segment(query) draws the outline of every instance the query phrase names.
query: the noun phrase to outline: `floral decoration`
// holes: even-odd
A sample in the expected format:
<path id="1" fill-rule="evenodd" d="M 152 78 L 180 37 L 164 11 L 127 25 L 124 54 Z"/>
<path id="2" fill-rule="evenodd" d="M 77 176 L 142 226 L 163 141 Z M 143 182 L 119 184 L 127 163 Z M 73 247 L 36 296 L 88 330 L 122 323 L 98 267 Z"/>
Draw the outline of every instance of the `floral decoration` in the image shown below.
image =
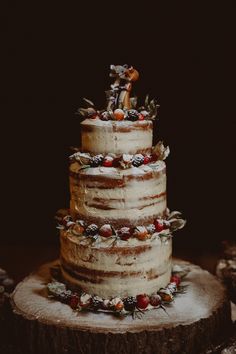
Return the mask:
<path id="1" fill-rule="evenodd" d="M 180 212 L 176 211 L 170 212 L 168 210 L 166 218 L 157 218 L 150 224 L 145 226 L 143 225 L 139 225 L 132 227 L 124 226 L 116 230 L 111 224 L 106 224 L 99 226 L 95 224 L 86 224 L 85 221 L 79 218 L 75 219 L 65 210 L 59 210 L 56 216 L 57 228 L 61 230 L 64 230 L 70 234 L 78 237 L 82 237 L 92 243 L 102 241 L 113 240 L 112 245 L 115 245 L 118 240 L 125 241 L 131 238 L 135 238 L 141 241 L 149 239 L 153 240 L 158 237 L 162 240 L 165 241 L 172 237 L 173 232 L 184 227 L 186 223 Z"/>
<path id="2" fill-rule="evenodd" d="M 71 163 L 76 162 L 78 163 L 81 169 L 92 167 L 114 167 L 123 169 L 127 169 L 133 167 L 139 167 L 143 165 L 148 165 L 154 168 L 157 161 L 164 161 L 168 156 L 170 152 L 169 146 L 165 147 L 162 141 L 159 141 L 152 149 L 150 153 L 144 154 L 133 154 L 135 155 L 128 154 L 116 155 L 111 153 L 106 155 L 100 154 L 96 155 L 92 155 L 89 153 L 77 151 L 71 155 L 70 155 L 69 159 Z"/>

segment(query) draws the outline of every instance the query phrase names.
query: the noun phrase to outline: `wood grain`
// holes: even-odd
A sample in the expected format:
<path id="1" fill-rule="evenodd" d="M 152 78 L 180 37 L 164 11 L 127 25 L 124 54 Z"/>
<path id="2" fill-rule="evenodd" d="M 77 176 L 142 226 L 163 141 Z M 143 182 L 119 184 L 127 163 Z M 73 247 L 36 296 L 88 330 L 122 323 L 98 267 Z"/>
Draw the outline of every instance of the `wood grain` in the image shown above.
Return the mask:
<path id="1" fill-rule="evenodd" d="M 116 353 L 122 354 L 133 353 L 145 354 L 194 353 L 202 352 L 214 343 L 222 341 L 228 334 L 231 326 L 230 309 L 230 304 L 227 299 L 224 287 L 218 282 L 216 278 L 199 267 L 188 263 L 190 270 L 183 284 L 188 286 L 187 293 L 177 296 L 174 304 L 167 308 L 167 315 L 162 309 L 147 311 L 141 319 L 134 319 L 130 316 L 122 319 L 103 313 L 76 313 L 69 306 L 53 300 L 48 299 L 45 285 L 51 279 L 49 270 L 52 262 L 43 266 L 37 271 L 19 283 L 12 296 L 11 303 L 14 314 L 13 328 L 18 353 L 50 354 L 81 353 L 85 354 Z M 178 261 L 179 264 L 187 264 L 186 262 Z"/>

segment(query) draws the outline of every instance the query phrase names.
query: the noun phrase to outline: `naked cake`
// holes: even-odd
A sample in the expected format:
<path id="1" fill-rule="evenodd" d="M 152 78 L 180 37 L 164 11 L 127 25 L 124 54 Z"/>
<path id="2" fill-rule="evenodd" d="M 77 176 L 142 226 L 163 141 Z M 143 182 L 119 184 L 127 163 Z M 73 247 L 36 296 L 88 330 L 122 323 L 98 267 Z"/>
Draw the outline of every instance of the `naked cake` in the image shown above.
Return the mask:
<path id="1" fill-rule="evenodd" d="M 11 327 L 17 353 L 42 354 L 72 354 L 77 353 L 96 354 L 139 354 L 214 353 L 218 352 L 231 330 L 230 304 L 224 287 L 214 276 L 197 266 L 181 260 L 172 260 L 172 233 L 186 224 L 179 211 L 169 211 L 167 206 L 166 183 L 166 160 L 170 149 L 160 141 L 153 145 L 153 129 L 158 110 L 157 102 L 147 96 L 141 107 L 137 103 L 137 98 L 130 95 L 133 82 L 139 78 L 137 70 L 126 65 L 112 65 L 110 75 L 115 81 L 107 92 L 107 107 L 99 111 L 89 99 L 84 99 L 85 107 L 78 110 L 81 121 L 82 146 L 74 148 L 69 160 L 70 203 L 67 209 L 59 210 L 56 217 L 61 243 L 59 260 L 45 264 L 18 284 L 11 298 L 14 322 Z"/>
<path id="2" fill-rule="evenodd" d="M 61 249 L 60 260 L 63 280 L 72 288 L 78 289 L 89 296 L 99 298 L 100 303 L 118 298 L 123 305 L 126 298 L 135 298 L 141 293 L 149 296 L 168 286 L 171 280 L 172 264 L 171 260 L 172 248 L 172 232 L 185 224 L 179 212 L 170 213 L 167 207 L 166 186 L 166 167 L 165 160 L 169 153 L 169 146 L 165 147 L 161 141 L 153 147 L 153 122 L 156 117 L 158 106 L 155 100 L 151 100 L 147 97 L 143 106 L 137 108 L 137 99 L 130 96 L 132 84 L 140 75 L 133 67 L 112 65 L 110 75 L 116 79 L 107 93 L 107 108 L 98 111 L 90 100 L 84 99 L 86 107 L 77 110 L 82 118 L 81 124 L 82 144 L 70 157 L 69 177 L 70 183 L 70 210 L 60 211 L 57 218 L 60 230 Z M 176 287 L 172 283 L 172 291 Z"/>

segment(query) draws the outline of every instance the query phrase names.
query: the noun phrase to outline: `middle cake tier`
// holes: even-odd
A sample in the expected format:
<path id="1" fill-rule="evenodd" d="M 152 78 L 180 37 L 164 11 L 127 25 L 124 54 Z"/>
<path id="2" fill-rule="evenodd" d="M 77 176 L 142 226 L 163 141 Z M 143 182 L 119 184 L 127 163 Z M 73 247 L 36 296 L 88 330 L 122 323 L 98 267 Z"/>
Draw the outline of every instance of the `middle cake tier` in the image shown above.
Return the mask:
<path id="1" fill-rule="evenodd" d="M 70 165 L 70 191 L 71 195 L 70 206 L 71 214 L 75 217 L 79 217 L 88 223 L 95 223 L 99 226 L 108 223 L 116 227 L 142 225 L 147 225 L 153 222 L 154 219 L 161 216 L 165 216 L 167 207 L 166 196 L 166 166 L 164 161 L 158 161 L 151 167 L 148 165 L 143 165 L 139 167 L 132 167 L 126 170 L 118 168 L 98 167 L 94 168 L 80 169 L 79 163 L 75 162 Z"/>

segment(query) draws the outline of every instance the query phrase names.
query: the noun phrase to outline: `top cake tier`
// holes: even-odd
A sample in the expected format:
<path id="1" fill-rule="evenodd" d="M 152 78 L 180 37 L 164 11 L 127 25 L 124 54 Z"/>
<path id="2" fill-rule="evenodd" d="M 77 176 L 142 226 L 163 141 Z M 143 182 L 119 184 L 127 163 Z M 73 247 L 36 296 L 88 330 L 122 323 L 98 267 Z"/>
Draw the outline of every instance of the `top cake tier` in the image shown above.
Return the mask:
<path id="1" fill-rule="evenodd" d="M 153 124 L 151 120 L 145 120 L 133 122 L 128 120 L 120 121 L 115 121 L 111 120 L 105 121 L 98 118 L 94 119 L 86 119 L 81 123 L 82 131 L 82 149 L 84 152 L 88 152 L 92 154 L 106 154 L 110 153 L 119 154 L 126 154 L 147 153 L 151 151 L 153 138 Z"/>

